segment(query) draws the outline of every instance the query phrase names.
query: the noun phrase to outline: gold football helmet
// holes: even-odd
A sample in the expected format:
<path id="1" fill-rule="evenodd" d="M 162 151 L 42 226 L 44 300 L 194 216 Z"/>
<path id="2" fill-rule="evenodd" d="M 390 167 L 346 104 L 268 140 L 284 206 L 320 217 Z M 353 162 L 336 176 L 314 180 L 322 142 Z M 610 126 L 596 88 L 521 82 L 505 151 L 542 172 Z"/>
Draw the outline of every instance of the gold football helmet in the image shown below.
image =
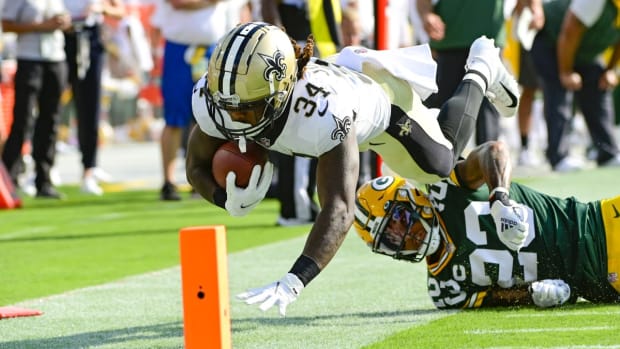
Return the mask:
<path id="1" fill-rule="evenodd" d="M 271 125 L 283 112 L 296 81 L 297 65 L 295 51 L 288 35 L 278 27 L 260 22 L 251 22 L 237 26 L 219 41 L 210 59 L 206 77 L 206 85 L 201 92 L 206 96 L 207 111 L 218 129 L 227 139 L 245 142 L 245 138 L 255 136 Z M 233 121 L 227 111 L 260 110 L 264 109 L 263 115 L 255 125 Z"/>
<path id="2" fill-rule="evenodd" d="M 439 247 L 441 240 L 438 221 L 431 203 L 425 195 L 401 177 L 383 176 L 368 182 L 361 186 L 357 191 L 354 227 L 358 234 L 374 252 L 391 256 L 396 259 L 419 262 L 426 256 L 434 253 Z"/>

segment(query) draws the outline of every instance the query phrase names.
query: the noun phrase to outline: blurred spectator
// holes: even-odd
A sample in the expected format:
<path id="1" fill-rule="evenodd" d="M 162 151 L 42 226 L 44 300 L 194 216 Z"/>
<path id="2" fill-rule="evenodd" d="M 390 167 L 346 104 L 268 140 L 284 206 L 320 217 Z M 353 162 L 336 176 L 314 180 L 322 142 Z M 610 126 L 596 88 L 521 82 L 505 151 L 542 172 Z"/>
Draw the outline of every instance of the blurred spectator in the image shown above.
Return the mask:
<path id="1" fill-rule="evenodd" d="M 82 158 L 83 173 L 81 191 L 93 195 L 102 195 L 103 191 L 98 182 L 98 175 L 102 171 L 96 168 L 98 143 L 99 123 L 101 108 L 102 71 L 105 52 L 101 34 L 104 16 L 119 18 L 125 15 L 125 9 L 121 0 L 64 0 L 64 4 L 72 18 L 72 28 L 65 32 L 65 50 L 67 57 L 68 77 L 71 88 L 74 106 L 76 111 L 78 143 Z"/>
<path id="2" fill-rule="evenodd" d="M 438 108 L 453 95 L 465 73 L 465 64 L 469 49 L 474 40 L 483 35 L 495 40 L 495 45 L 502 48 L 505 43 L 505 31 L 504 0 L 417 0 L 417 9 L 424 28 L 430 39 L 430 44 L 437 62 L 437 78 L 438 92 L 424 101 L 425 106 Z M 485 97 L 477 118 L 475 144 L 480 144 L 490 140 L 497 140 L 499 136 L 499 113 Z"/>
<path id="3" fill-rule="evenodd" d="M 309 35 L 313 34 L 316 49 L 315 56 L 324 57 L 335 54 L 344 42 L 347 45 L 359 45 L 361 41 L 361 27 L 358 15 L 357 0 L 344 0 L 342 9 L 340 0 L 323 1 L 307 0 L 261 0 L 261 13 L 264 21 L 284 28 L 290 37 L 303 47 Z M 272 152 L 271 156 L 277 167 L 277 194 L 280 204 L 280 213 L 276 224 L 283 226 L 289 226 L 312 223 L 319 211 L 319 207 L 314 198 L 316 182 L 316 160 L 299 156 L 293 156 Z M 343 14 L 342 18 L 338 17 L 339 12 Z M 317 14 L 312 18 L 311 13 Z"/>
<path id="4" fill-rule="evenodd" d="M 617 143 L 613 135 L 614 118 L 612 88 L 618 84 L 615 69 L 620 53 L 620 28 L 618 24 L 618 9 L 612 0 L 554 0 L 546 1 L 541 5 L 539 0 L 532 0 L 533 6 L 542 7 L 545 19 L 544 26 L 534 39 L 531 53 L 534 64 L 541 79 L 544 98 L 544 112 L 547 124 L 548 138 L 547 158 L 554 170 L 560 172 L 577 170 L 583 167 L 583 162 L 569 155 L 570 141 L 568 137 L 570 131 L 573 112 L 573 98 L 576 97 L 576 103 L 583 115 L 597 153 L 596 163 L 600 166 L 620 166 L 620 158 Z M 607 63 L 602 62 L 601 55 L 608 47 L 613 47 L 613 53 Z"/>
<path id="5" fill-rule="evenodd" d="M 62 196 L 54 187 L 50 179 L 50 171 L 55 159 L 55 146 L 60 106 L 60 98 L 66 83 L 66 72 L 63 31 L 71 27 L 71 18 L 66 11 L 62 1 L 11 0 L 4 4 L 2 15 L 2 23 L 4 31 L 17 33 L 17 69 L 15 77 L 15 100 L 12 126 L 2 154 L 2 159 L 8 170 L 13 181 L 17 184 L 17 178 L 22 170 L 21 162 L 22 148 L 32 120 L 34 111 L 38 111 L 32 137 L 33 150 L 32 155 L 35 164 L 35 184 L 37 197 L 58 199 Z"/>
<path id="6" fill-rule="evenodd" d="M 4 131 L 4 125 L 1 124 L 5 122 L 4 118 L 6 117 L 4 114 L 3 108 L 0 108 L 0 155 L 2 152 L 6 135 Z M 5 40 L 0 40 L 0 70 L 2 66 L 3 52 L 3 41 Z M 0 0 L 0 9 L 2 9 L 4 5 L 5 0 Z M 0 106 L 4 105 L 3 104 L 2 95 L 0 92 Z M 0 23 L 0 38 L 3 32 L 1 22 Z M 0 75 L 0 81 L 1 83 L 4 77 Z"/>
<path id="7" fill-rule="evenodd" d="M 518 158 L 518 165 L 523 166 L 534 166 L 538 164 L 537 156 L 530 144 L 530 134 L 532 126 L 533 112 L 533 108 L 537 92 L 539 88 L 538 76 L 534 68 L 529 51 L 520 46 L 519 51 L 519 71 L 518 82 L 522 88 L 520 102 L 517 113 L 518 118 L 520 147 Z"/>
<path id="8" fill-rule="evenodd" d="M 184 131 L 188 128 L 192 120 L 191 99 L 193 84 L 205 73 L 210 54 L 217 40 L 240 22 L 249 20 L 249 12 L 248 1 L 236 0 L 157 0 L 156 10 L 152 18 L 152 23 L 155 29 L 152 37 L 153 53 L 159 53 L 158 45 L 162 37 L 165 41 L 163 52 L 163 66 L 161 86 L 165 124 L 161 137 L 161 147 L 164 183 L 160 195 L 161 200 L 181 200 L 175 184 L 176 159 L 180 149 Z"/>

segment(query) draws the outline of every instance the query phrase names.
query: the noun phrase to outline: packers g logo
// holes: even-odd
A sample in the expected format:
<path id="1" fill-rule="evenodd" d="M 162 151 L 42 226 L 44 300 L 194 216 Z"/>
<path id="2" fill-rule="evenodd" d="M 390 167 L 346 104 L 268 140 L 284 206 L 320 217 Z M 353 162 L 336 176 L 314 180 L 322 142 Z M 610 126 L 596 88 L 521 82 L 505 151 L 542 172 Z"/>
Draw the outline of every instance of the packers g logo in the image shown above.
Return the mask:
<path id="1" fill-rule="evenodd" d="M 371 185 L 372 188 L 377 191 L 381 191 L 385 190 L 391 186 L 394 182 L 394 177 L 390 176 L 382 176 L 372 180 Z"/>
<path id="2" fill-rule="evenodd" d="M 272 79 L 271 76 L 279 81 L 283 80 L 286 76 L 287 66 L 284 62 L 284 56 L 280 50 L 277 50 L 272 57 L 264 54 L 258 53 L 258 54 L 263 60 L 267 66 L 263 72 L 263 76 L 266 81 L 270 81 Z"/>

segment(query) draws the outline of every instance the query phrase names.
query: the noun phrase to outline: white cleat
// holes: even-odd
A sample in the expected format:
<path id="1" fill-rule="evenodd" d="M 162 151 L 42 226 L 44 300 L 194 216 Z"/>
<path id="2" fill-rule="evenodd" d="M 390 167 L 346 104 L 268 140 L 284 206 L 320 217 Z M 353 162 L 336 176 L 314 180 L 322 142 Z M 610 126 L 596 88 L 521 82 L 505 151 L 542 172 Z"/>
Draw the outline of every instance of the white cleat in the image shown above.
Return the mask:
<path id="1" fill-rule="evenodd" d="M 516 114 L 519 102 L 520 93 L 518 84 L 514 77 L 510 74 L 501 60 L 499 48 L 495 47 L 493 39 L 482 36 L 474 41 L 471 45 L 469 55 L 466 61 L 466 70 L 469 72 L 475 72 L 485 78 L 488 85 L 486 92 L 487 97 L 502 116 L 510 117 Z"/>

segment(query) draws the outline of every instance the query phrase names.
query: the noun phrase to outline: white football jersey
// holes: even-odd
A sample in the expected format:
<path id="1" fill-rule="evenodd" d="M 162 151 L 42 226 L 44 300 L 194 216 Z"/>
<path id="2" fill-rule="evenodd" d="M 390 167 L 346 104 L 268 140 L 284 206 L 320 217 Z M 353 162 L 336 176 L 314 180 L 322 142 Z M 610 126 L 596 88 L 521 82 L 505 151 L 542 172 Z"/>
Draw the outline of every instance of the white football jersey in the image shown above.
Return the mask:
<path id="1" fill-rule="evenodd" d="M 267 132 L 258 136 L 254 140 L 269 149 L 286 154 L 318 157 L 340 144 L 351 130 L 355 131 L 360 150 L 366 150 L 366 143 L 384 131 L 389 126 L 391 104 L 388 97 L 380 85 L 364 75 L 325 61 L 312 59 L 306 66 L 303 79 L 297 81 L 287 107 L 283 114 L 275 123 L 277 132 Z M 217 130 L 213 121 L 208 115 L 204 98 L 193 98 L 193 109 L 196 120 L 202 131 L 213 137 L 224 138 L 222 134 Z M 196 88 L 202 87 L 207 79 L 202 78 L 197 84 Z"/>
<path id="2" fill-rule="evenodd" d="M 362 64 L 363 74 L 333 63 L 313 58 L 306 66 L 303 78 L 297 81 L 284 112 L 272 126 L 252 139 L 267 148 L 284 154 L 312 157 L 319 157 L 340 144 L 350 132 L 354 131 L 360 151 L 371 149 L 380 155 L 391 171 L 419 184 L 435 182 L 442 178 L 423 169 L 424 164 L 428 167 L 428 154 L 435 154 L 436 148 L 451 151 L 452 145 L 444 136 L 436 118 L 438 110 L 425 108 L 417 91 L 409 82 L 392 74 L 381 66 Z M 195 92 L 192 100 L 194 116 L 201 130 L 212 137 L 225 138 L 217 129 L 207 111 L 205 98 Z M 195 86 L 195 91 L 203 87 L 207 80 L 203 77 Z"/>

